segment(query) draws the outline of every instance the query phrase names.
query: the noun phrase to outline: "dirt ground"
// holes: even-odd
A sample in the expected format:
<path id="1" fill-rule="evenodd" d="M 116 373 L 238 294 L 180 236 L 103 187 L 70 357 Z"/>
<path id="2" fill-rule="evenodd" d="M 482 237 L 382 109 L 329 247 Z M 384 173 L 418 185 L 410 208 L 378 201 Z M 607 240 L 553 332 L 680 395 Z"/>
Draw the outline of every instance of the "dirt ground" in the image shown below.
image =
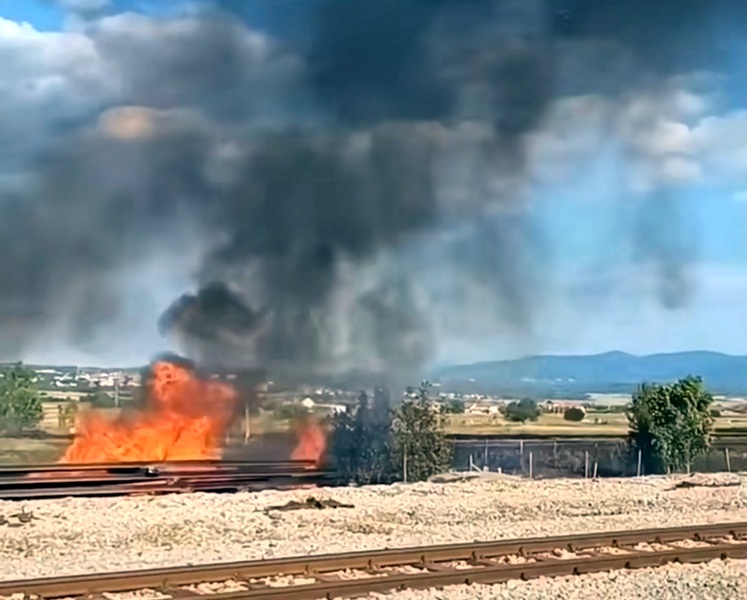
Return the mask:
<path id="1" fill-rule="evenodd" d="M 30 463 L 45 464 L 52 463 L 59 459 L 70 441 L 66 438 L 57 438 L 53 437 L 40 439 L 26 438 L 0 437 L 0 464 L 15 464 Z"/>

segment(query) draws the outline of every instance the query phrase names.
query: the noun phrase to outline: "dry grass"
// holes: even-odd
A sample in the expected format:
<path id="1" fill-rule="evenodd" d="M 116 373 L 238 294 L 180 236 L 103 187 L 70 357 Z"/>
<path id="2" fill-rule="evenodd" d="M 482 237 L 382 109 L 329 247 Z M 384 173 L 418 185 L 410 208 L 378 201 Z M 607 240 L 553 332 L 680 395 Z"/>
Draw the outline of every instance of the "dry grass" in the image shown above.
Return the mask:
<path id="1" fill-rule="evenodd" d="M 0 464 L 49 464 L 58 460 L 69 443 L 68 439 L 30 439 L 22 438 L 0 437 Z"/>
<path id="2" fill-rule="evenodd" d="M 576 436 L 583 437 L 625 435 L 629 429 L 625 414 L 617 413 L 596 413 L 592 410 L 582 422 L 572 422 L 564 420 L 562 414 L 542 414 L 536 422 L 516 423 L 506 421 L 502 415 L 451 415 L 444 424 L 447 434 L 488 435 L 509 435 Z M 715 418 L 715 428 L 722 429 L 747 428 L 747 416 L 729 416 Z"/>

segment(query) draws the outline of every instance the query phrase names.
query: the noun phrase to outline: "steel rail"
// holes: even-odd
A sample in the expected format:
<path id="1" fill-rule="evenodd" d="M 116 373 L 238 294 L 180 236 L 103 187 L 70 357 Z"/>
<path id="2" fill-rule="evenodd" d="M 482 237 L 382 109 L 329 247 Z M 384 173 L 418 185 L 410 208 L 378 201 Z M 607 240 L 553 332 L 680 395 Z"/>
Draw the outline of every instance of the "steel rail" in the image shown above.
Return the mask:
<path id="1" fill-rule="evenodd" d="M 46 487 L 11 489 L 0 489 L 0 500 L 12 501 L 69 497 L 90 497 L 199 492 L 222 492 L 255 491 L 267 489 L 284 489 L 308 486 L 334 485 L 336 481 L 332 474 L 320 472 L 291 474 L 275 474 L 271 476 L 223 477 L 214 479 L 167 477 L 139 482 L 112 482 L 93 485 L 82 485 L 80 481 L 72 480 L 63 485 Z"/>
<path id="2" fill-rule="evenodd" d="M 630 569 L 662 565 L 671 562 L 697 562 L 728 558 L 747 558 L 747 521 L 721 524 L 570 535 L 554 537 L 517 539 L 275 559 L 16 581 L 0 581 L 0 596 L 19 594 L 47 599 L 88 597 L 99 594 L 152 589 L 181 599 L 201 596 L 183 587 L 197 584 L 233 581 L 245 585 L 243 590 L 208 594 L 212 600 L 238 600 L 249 599 L 298 600 L 335 597 L 409 588 L 415 589 L 457 584 L 505 582 L 509 580 L 579 574 L 624 568 Z M 656 549 L 639 549 L 638 544 L 669 544 L 692 539 L 706 545 L 691 547 L 668 547 Z M 273 584 L 271 580 L 282 576 L 303 578 L 289 585 Z M 555 554 L 559 549 L 573 554 L 566 558 Z"/>
<path id="3" fill-rule="evenodd" d="M 200 491 L 227 492 L 249 489 L 283 488 L 309 484 L 332 484 L 334 480 L 333 473 L 317 469 L 312 461 L 233 461 L 229 462 L 213 461 L 175 461 L 164 463 L 122 463 L 95 465 L 60 465 L 22 466 L 6 469 L 0 468 L 0 500 L 24 500 L 70 496 L 109 496 L 113 495 Z"/>
<path id="4" fill-rule="evenodd" d="M 63 472 L 105 471 L 113 473 L 125 473 L 134 471 L 149 470 L 177 469 L 184 470 L 191 468 L 197 469 L 216 468 L 227 469 L 231 468 L 242 469 L 250 468 L 256 470 L 281 466 L 298 468 L 315 466 L 314 461 L 306 460 L 250 461 L 226 461 L 218 459 L 202 460 L 147 461 L 131 462 L 99 463 L 60 463 L 16 465 L 0 465 L 0 477 L 22 474 Z"/>

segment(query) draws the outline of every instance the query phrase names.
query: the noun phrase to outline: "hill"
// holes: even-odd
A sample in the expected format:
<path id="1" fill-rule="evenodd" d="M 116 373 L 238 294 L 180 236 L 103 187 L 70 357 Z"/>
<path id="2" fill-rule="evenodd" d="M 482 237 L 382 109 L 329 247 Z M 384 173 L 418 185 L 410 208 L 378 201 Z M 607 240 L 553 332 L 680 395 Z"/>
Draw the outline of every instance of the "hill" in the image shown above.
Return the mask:
<path id="1" fill-rule="evenodd" d="M 640 356 L 615 351 L 596 355 L 562 356 L 533 356 L 512 360 L 494 361 L 444 367 L 435 370 L 430 376 L 449 390 L 500 393 L 511 395 L 540 395 L 550 397 L 579 397 L 587 393 L 630 393 L 641 382 L 671 382 L 689 374 L 702 376 L 711 391 L 719 394 L 738 395 L 747 394 L 747 356 L 735 356 L 706 351 L 698 351 Z"/>

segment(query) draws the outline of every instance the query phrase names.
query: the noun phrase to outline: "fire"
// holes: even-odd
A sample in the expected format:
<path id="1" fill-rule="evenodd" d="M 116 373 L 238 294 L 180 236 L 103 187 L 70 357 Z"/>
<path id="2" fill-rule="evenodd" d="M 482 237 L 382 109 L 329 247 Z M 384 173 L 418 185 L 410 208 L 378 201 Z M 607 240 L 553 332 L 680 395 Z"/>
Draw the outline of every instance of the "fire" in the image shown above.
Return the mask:
<path id="1" fill-rule="evenodd" d="M 297 443 L 291 455 L 291 460 L 304 460 L 313 461 L 317 464 L 322 460 L 327 444 L 326 435 L 319 423 L 312 419 L 308 419 L 300 423 L 296 427 Z"/>
<path id="2" fill-rule="evenodd" d="M 220 382 L 200 379 L 188 369 L 169 362 L 159 361 L 152 366 L 153 375 L 146 388 L 145 408 L 110 418 L 94 410 L 81 414 L 76 422 L 76 436 L 61 462 L 72 463 L 96 463 L 215 459 L 221 456 L 221 444 L 234 413 L 237 398 L 234 389 Z"/>

